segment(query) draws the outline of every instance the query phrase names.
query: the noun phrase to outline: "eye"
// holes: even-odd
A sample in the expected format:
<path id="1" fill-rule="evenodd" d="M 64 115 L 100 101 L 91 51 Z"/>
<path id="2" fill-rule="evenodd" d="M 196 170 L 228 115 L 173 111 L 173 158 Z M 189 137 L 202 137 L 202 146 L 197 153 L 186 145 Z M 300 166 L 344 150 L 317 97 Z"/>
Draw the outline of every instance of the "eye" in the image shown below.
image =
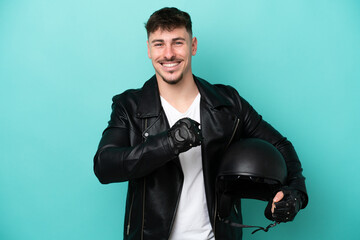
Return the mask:
<path id="1" fill-rule="evenodd" d="M 154 45 L 155 47 L 159 47 L 163 45 L 162 43 L 155 43 Z"/>
<path id="2" fill-rule="evenodd" d="M 184 43 L 180 41 L 177 41 L 176 43 L 175 41 L 175 45 L 182 45 Z"/>

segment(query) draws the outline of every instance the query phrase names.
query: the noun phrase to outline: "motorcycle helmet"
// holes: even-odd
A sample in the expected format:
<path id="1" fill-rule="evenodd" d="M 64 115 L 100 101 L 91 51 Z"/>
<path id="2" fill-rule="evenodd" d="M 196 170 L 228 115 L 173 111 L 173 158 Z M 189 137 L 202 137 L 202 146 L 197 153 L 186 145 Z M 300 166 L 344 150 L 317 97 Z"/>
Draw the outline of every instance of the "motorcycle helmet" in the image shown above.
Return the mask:
<path id="1" fill-rule="evenodd" d="M 265 201 L 271 201 L 277 192 L 285 183 L 287 175 L 287 169 L 285 161 L 282 155 L 273 145 L 266 141 L 255 138 L 241 139 L 231 144 L 224 154 L 219 167 L 216 182 L 216 189 L 218 196 L 218 218 L 223 219 L 229 216 L 234 201 L 241 198 L 254 199 Z"/>

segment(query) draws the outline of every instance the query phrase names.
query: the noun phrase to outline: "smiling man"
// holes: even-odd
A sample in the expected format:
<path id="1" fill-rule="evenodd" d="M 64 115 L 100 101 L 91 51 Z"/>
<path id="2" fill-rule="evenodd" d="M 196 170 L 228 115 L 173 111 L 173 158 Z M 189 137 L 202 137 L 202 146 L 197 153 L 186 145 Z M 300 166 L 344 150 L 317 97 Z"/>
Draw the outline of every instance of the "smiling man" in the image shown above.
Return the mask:
<path id="1" fill-rule="evenodd" d="M 94 171 L 100 182 L 105 184 L 110 183 L 128 181 L 128 190 L 126 203 L 124 240 L 142 239 L 147 240 L 185 240 L 189 239 L 204 240 L 217 239 L 226 240 L 242 238 L 242 231 L 223 222 L 218 216 L 215 188 L 215 179 L 220 160 L 229 145 L 241 138 L 258 138 L 268 141 L 280 150 L 286 161 L 288 170 L 287 188 L 290 195 L 296 196 L 297 206 L 304 208 L 308 200 L 301 165 L 291 143 L 270 125 L 231 87 L 219 84 L 213 85 L 193 74 L 191 65 L 192 57 L 196 54 L 198 41 L 192 34 L 192 23 L 188 14 L 175 8 L 164 8 L 153 13 L 146 24 L 148 53 L 156 73 L 148 80 L 141 89 L 131 89 L 113 98 L 112 113 L 108 126 L 103 133 L 94 161 Z M 229 219 L 234 222 L 241 223 L 240 203 L 237 202 Z M 274 202 L 285 201 L 281 191 L 274 197 Z M 293 217 L 298 212 L 289 208 Z M 277 211 L 273 204 L 272 212 Z"/>
<path id="2" fill-rule="evenodd" d="M 192 37 L 189 32 L 188 33 L 184 27 L 174 29 L 171 31 L 160 29 L 158 29 L 150 34 L 148 42 L 148 55 L 151 60 L 155 70 L 157 78 L 162 80 L 169 84 L 176 84 L 185 77 L 185 79 L 192 78 L 191 61 L 191 56 L 196 55 L 197 45 L 197 39 Z"/>

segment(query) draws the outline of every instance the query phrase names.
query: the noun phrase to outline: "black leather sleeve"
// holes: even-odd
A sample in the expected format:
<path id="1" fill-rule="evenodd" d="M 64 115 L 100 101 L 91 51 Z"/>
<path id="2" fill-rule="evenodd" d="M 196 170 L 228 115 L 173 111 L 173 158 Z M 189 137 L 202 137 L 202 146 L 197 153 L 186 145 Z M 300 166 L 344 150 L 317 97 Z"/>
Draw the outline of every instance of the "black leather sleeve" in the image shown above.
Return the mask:
<path id="1" fill-rule="evenodd" d="M 287 138 L 283 136 L 260 116 L 248 102 L 238 95 L 235 89 L 235 98 L 237 98 L 240 109 L 240 116 L 242 123 L 242 129 L 244 137 L 260 138 L 269 142 L 273 145 L 280 151 L 284 158 L 286 162 L 288 173 L 287 181 L 287 185 L 299 191 L 303 194 L 304 200 L 302 207 L 303 209 L 307 205 L 308 199 L 305 182 L 305 178 L 302 173 L 303 169 L 302 168 L 301 163 L 295 150 L 291 142 Z"/>
<path id="2" fill-rule="evenodd" d="M 105 184 L 115 182 L 121 182 L 142 177 L 147 175 L 167 162 L 175 158 L 176 155 L 170 146 L 168 138 L 167 131 L 158 134 L 153 136 L 149 136 L 143 143 L 140 138 L 140 144 L 132 146 L 130 138 L 136 136 L 142 138 L 129 125 L 128 119 L 120 106 L 116 104 L 113 104 L 113 109 L 109 123 L 109 125 L 104 131 L 97 151 L 94 158 L 94 172 L 101 183 Z"/>

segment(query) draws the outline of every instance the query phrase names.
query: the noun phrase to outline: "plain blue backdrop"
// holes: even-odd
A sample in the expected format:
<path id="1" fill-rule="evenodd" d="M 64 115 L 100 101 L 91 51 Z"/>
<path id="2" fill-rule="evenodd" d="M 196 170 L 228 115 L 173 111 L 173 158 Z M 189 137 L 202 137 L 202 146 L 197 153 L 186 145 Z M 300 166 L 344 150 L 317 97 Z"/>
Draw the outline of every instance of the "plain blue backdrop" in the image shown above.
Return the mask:
<path id="1" fill-rule="evenodd" d="M 193 59 L 193 72 L 213 83 L 232 84 L 270 123 L 293 142 L 304 167 L 310 199 L 308 207 L 299 213 L 294 222 L 282 224 L 266 233 L 250 234 L 251 230 L 244 230 L 244 239 L 358 239 L 359 214 L 360 148 L 359 134 L 360 110 L 360 2 L 355 0 L 293 0 L 180 1 L 60 0 L 49 1 L 41 0 L 22 1 L 0 0 L 0 185 L 0 240 L 122 239 L 124 206 L 127 184 L 123 183 L 101 185 L 93 174 L 92 159 L 110 114 L 111 97 L 127 89 L 139 87 L 155 73 L 147 54 L 144 24 L 152 12 L 164 6 L 175 6 L 190 13 L 193 21 L 193 31 L 199 42 L 197 55 Z M 264 225 L 269 223 L 262 214 L 266 203 L 247 199 L 243 205 L 244 223 Z"/>

